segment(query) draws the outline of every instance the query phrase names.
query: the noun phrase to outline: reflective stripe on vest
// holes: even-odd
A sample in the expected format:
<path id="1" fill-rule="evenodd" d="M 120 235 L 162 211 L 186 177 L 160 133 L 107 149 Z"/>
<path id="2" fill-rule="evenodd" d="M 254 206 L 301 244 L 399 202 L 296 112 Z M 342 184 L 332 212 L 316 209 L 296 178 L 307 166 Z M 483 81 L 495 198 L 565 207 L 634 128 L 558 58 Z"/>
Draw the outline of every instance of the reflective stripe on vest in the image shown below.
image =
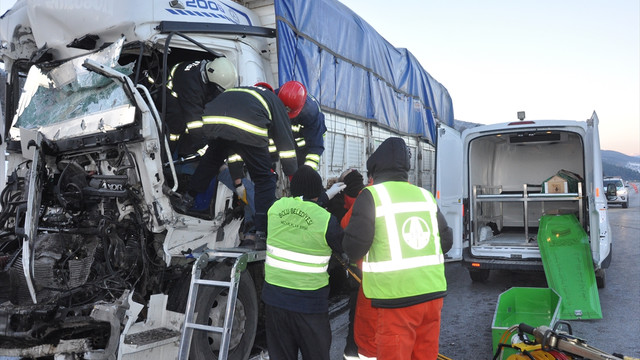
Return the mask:
<path id="1" fill-rule="evenodd" d="M 243 160 L 239 154 L 234 154 L 230 156 L 229 156 L 227 160 L 229 164 L 230 163 L 234 163 L 243 161 Z"/>
<path id="2" fill-rule="evenodd" d="M 309 166 L 313 168 L 314 170 L 318 170 L 319 163 L 320 159 L 320 156 L 316 154 L 311 154 L 311 153 L 306 155 L 304 164 Z"/>
<path id="3" fill-rule="evenodd" d="M 268 134 L 268 129 L 259 127 L 255 125 L 236 118 L 223 116 L 203 116 L 202 120 L 196 120 L 186 124 L 187 129 L 201 128 L 205 125 L 210 125 L 219 124 L 232 126 L 256 135 L 266 137 Z M 228 89 L 224 92 L 231 91 L 244 92 L 252 95 L 261 103 L 267 112 L 269 121 L 273 119 L 268 104 L 260 94 L 254 90 L 238 88 L 231 88 L 233 89 Z"/>
<path id="4" fill-rule="evenodd" d="M 248 93 L 255 97 L 256 99 L 260 101 L 260 102 L 268 113 L 268 118 L 271 122 L 272 118 L 272 117 L 269 106 L 265 100 L 257 91 L 249 89 L 243 88 L 232 88 L 225 91 L 229 91 L 242 92 Z"/>
<path id="5" fill-rule="evenodd" d="M 173 66 L 170 72 L 167 82 L 166 88 L 170 90 L 170 93 L 173 97 L 178 98 L 178 94 L 177 93 L 173 91 L 173 80 L 174 74 L 178 67 L 181 63 L 177 63 L 177 64 Z"/>
<path id="6" fill-rule="evenodd" d="M 285 159 L 290 158 L 294 158 L 296 157 L 296 153 L 295 150 L 289 150 L 287 151 L 283 151 L 279 152 L 279 154 L 280 158 Z"/>
<path id="7" fill-rule="evenodd" d="M 301 253 L 278 248 L 274 246 L 267 246 L 267 253 L 272 255 L 275 257 L 267 257 L 266 261 L 272 266 L 291 271 L 314 273 L 319 273 L 326 272 L 330 258 L 330 256 L 318 256 Z M 289 261 L 293 261 L 317 265 L 322 265 L 320 266 L 313 266 L 288 262 Z M 284 261 L 277 260 L 276 257 L 282 258 Z"/>
<path id="8" fill-rule="evenodd" d="M 363 260 L 363 289 L 367 298 L 390 299 L 407 297 L 446 290 L 446 281 L 444 277 L 444 258 L 440 245 L 437 217 L 437 207 L 434 197 L 427 191 L 404 182 L 385 182 L 368 188 L 372 195 L 376 206 L 375 232 L 373 244 Z"/>
<path id="9" fill-rule="evenodd" d="M 269 138 L 269 145 L 268 147 L 269 151 L 272 155 L 277 152 L 277 147 L 276 147 L 274 142 L 273 139 Z"/>
<path id="10" fill-rule="evenodd" d="M 329 221 L 331 215 L 323 208 L 312 202 L 304 201 L 300 198 L 285 197 L 278 200 L 268 209 L 268 228 L 267 251 L 265 263 L 265 281 L 270 284 L 287 288 L 302 290 L 316 290 L 328 285 L 328 275 L 327 270 L 331 254 L 331 250 L 326 241 L 326 232 Z"/>
<path id="11" fill-rule="evenodd" d="M 218 116 L 204 116 L 202 123 L 205 125 L 227 125 L 232 126 L 247 132 L 260 136 L 267 137 L 268 135 L 268 129 L 259 127 L 245 121 L 230 117 Z"/>

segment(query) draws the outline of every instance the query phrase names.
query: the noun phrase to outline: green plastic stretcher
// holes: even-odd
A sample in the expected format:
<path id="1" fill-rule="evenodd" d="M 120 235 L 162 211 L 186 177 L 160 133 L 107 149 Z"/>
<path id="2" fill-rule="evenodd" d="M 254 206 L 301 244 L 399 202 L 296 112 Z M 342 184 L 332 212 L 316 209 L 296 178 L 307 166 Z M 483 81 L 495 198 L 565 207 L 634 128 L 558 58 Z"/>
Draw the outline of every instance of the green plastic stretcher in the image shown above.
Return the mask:
<path id="1" fill-rule="evenodd" d="M 560 313 L 558 317 L 564 320 L 587 319 L 602 319 L 602 314 L 588 236 L 577 219 L 574 215 L 543 215 L 540 221 L 537 239 L 541 255 L 548 286 L 556 291 L 561 297 Z"/>

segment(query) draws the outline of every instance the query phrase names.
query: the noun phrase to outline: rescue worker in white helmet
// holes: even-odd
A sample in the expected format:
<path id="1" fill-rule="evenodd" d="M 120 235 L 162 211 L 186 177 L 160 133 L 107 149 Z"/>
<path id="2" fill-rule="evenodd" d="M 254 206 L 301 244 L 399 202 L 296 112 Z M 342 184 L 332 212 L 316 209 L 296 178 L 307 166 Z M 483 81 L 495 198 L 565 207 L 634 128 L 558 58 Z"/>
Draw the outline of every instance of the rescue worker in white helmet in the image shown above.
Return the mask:
<path id="1" fill-rule="evenodd" d="M 193 122 L 201 121 L 205 104 L 211 101 L 226 89 L 235 86 L 238 80 L 236 69 L 232 62 L 226 58 L 220 57 L 213 60 L 204 60 L 181 62 L 172 67 L 167 80 L 166 89 L 167 93 L 166 97 L 167 101 L 165 121 L 169 131 L 169 140 L 172 151 L 182 155 L 192 155 L 206 145 L 203 140 L 190 135 L 188 129 Z"/>
<path id="2" fill-rule="evenodd" d="M 371 300 L 372 309 L 377 309 L 377 320 L 375 337 L 376 357 L 380 359 L 436 359 L 438 355 L 438 345 L 442 304 L 447 287 L 444 271 L 444 254 L 452 247 L 452 233 L 431 192 L 408 183 L 408 172 L 410 168 L 410 151 L 402 138 L 392 137 L 385 140 L 367 160 L 367 172 L 373 179 L 373 185 L 364 188 L 355 200 L 350 220 L 344 232 L 343 248 L 351 260 L 362 259 L 362 288 L 365 296 Z"/>
<path id="3" fill-rule="evenodd" d="M 286 175 L 292 175 L 298 168 L 290 122 L 283 104 L 273 92 L 260 87 L 247 86 L 228 89 L 206 105 L 202 119 L 188 128 L 190 132 L 204 137 L 208 143 L 208 147 L 189 182 L 187 192 L 174 207 L 179 211 L 185 213 L 193 206 L 196 195 L 206 191 L 212 179 L 216 176 L 227 157 L 235 153 L 241 156 L 247 166 L 248 171 L 255 186 L 255 215 L 254 219 L 256 248 L 264 247 L 266 236 L 266 212 L 275 200 L 276 176 L 271 167 L 271 159 L 268 147 L 268 139 L 272 137 L 279 152 L 283 170 Z"/>
<path id="4" fill-rule="evenodd" d="M 328 266 L 332 251 L 341 254 L 342 229 L 336 218 L 315 202 L 323 191 L 321 176 L 309 166 L 302 165 L 293 176 L 291 182 L 291 197 L 284 197 L 276 201 L 268 211 L 268 224 L 267 253 L 265 261 L 265 281 L 262 291 L 262 299 L 265 304 L 265 321 L 267 344 L 269 355 L 274 359 L 297 360 L 299 350 L 304 360 L 330 360 L 331 332 L 328 313 L 329 283 Z"/>

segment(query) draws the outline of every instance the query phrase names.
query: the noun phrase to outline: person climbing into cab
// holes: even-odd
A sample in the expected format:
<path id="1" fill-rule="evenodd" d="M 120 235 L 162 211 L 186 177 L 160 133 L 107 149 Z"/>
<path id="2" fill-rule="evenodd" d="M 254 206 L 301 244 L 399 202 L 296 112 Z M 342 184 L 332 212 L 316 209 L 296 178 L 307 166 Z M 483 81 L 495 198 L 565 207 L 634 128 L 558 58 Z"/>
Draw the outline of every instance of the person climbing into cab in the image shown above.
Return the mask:
<path id="1" fill-rule="evenodd" d="M 266 237 L 266 223 L 267 211 L 275 200 L 276 176 L 271 167 L 271 159 L 268 147 L 268 139 L 272 138 L 279 152 L 283 170 L 286 175 L 292 175 L 298 168 L 295 150 L 295 145 L 291 131 L 290 121 L 283 103 L 274 93 L 263 87 L 248 86 L 228 89 L 206 105 L 201 121 L 189 127 L 189 131 L 204 137 L 208 143 L 208 147 L 189 182 L 186 193 L 173 204 L 178 212 L 187 213 L 194 203 L 197 194 L 206 191 L 211 181 L 218 173 L 220 168 L 228 156 L 236 153 L 240 155 L 246 164 L 248 171 L 255 186 L 255 237 L 241 246 L 264 249 Z"/>
<path id="2" fill-rule="evenodd" d="M 211 101 L 226 89 L 233 87 L 237 84 L 238 78 L 236 69 L 233 63 L 226 58 L 220 57 L 213 60 L 204 60 L 181 62 L 172 67 L 168 76 L 166 87 L 166 99 L 167 103 L 165 121 L 169 131 L 169 141 L 172 152 L 183 156 L 194 155 L 206 145 L 203 139 L 194 137 L 189 131 L 189 127 L 201 121 L 206 103 Z"/>

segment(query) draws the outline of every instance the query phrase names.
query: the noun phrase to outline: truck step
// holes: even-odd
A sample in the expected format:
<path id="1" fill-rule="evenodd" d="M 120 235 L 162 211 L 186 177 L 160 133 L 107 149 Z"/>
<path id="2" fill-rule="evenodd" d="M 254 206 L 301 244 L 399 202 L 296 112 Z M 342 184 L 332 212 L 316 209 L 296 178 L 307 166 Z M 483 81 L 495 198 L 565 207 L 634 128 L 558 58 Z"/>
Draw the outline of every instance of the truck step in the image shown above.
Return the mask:
<path id="1" fill-rule="evenodd" d="M 166 328 L 158 328 L 150 330 L 128 335 L 125 338 L 125 344 L 130 345 L 142 346 L 163 341 L 169 339 L 174 338 L 178 339 L 181 334 L 179 331 L 173 330 Z"/>

